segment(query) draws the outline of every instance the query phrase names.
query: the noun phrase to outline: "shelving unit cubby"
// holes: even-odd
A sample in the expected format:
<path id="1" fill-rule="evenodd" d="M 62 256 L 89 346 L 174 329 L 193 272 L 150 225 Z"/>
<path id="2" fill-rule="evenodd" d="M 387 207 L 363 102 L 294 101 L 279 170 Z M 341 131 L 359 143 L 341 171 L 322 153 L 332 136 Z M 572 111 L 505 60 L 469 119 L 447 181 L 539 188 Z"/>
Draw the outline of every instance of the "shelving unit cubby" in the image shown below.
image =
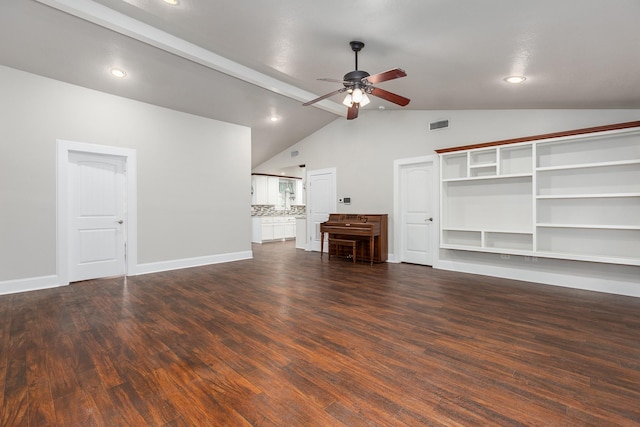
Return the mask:
<path id="1" fill-rule="evenodd" d="M 640 265 L 640 121 L 612 125 L 440 150 L 441 168 L 441 248 L 633 265 Z"/>

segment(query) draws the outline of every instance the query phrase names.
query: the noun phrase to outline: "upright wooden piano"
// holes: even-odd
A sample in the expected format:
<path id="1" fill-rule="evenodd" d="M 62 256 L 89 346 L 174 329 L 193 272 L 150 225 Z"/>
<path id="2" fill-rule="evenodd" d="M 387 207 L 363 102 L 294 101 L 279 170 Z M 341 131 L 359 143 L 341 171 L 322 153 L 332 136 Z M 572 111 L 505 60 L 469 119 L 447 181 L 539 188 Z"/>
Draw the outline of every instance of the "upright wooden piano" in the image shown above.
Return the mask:
<path id="1" fill-rule="evenodd" d="M 332 239 L 338 239 L 353 240 L 357 242 L 357 259 L 365 261 L 376 262 L 386 262 L 388 255 L 388 214 L 339 214 L 335 213 L 330 215 L 328 221 L 320 224 L 321 240 L 321 257 L 324 249 L 325 232 Z M 340 253 L 340 248 L 333 248 L 329 247 L 329 251 L 336 251 L 330 255 L 345 256 L 347 253 Z"/>

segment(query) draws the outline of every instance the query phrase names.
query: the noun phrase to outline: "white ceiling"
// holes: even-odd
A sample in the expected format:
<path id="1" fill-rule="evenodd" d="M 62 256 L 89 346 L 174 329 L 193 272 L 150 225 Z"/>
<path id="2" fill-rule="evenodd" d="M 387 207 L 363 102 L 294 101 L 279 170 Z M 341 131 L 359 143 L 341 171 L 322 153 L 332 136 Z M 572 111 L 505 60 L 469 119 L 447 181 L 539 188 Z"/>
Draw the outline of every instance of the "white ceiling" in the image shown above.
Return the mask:
<path id="1" fill-rule="evenodd" d="M 406 70 L 408 77 L 378 84 L 381 88 L 412 98 L 407 110 L 475 109 L 598 108 L 640 108 L 640 0 L 539 0 L 526 2 L 510 0 L 328 0 L 318 1 L 290 0 L 244 2 L 236 0 L 179 0 L 177 7 L 158 0 L 3 0 L 0 6 L 0 64 L 101 91 L 252 128 L 252 166 L 256 166 L 337 118 L 342 121 L 346 112 L 339 96 L 307 108 L 300 103 L 340 88 L 340 84 L 315 80 L 322 77 L 339 79 L 354 68 L 354 57 L 347 42 L 359 39 L 367 44 L 359 56 L 359 68 L 372 74 L 397 67 Z M 402 108 L 374 97 L 365 109 Z M 521 85 L 506 84 L 503 77 L 523 73 L 528 79 Z M 126 70 L 128 76 L 119 81 L 107 73 L 116 65 Z M 282 120 L 274 124 L 268 118 L 277 114 Z"/>

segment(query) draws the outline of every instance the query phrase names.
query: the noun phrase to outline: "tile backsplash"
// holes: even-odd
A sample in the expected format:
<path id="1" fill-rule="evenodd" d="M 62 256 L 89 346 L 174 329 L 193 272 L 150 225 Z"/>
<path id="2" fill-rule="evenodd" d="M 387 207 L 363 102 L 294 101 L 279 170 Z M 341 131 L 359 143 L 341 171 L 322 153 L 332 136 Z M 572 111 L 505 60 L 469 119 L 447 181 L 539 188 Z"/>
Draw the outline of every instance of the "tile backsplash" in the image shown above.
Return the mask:
<path id="1" fill-rule="evenodd" d="M 251 205 L 251 216 L 280 216 L 284 215 L 299 216 L 306 216 L 306 205 L 292 205 L 289 210 L 276 210 L 274 205 Z"/>

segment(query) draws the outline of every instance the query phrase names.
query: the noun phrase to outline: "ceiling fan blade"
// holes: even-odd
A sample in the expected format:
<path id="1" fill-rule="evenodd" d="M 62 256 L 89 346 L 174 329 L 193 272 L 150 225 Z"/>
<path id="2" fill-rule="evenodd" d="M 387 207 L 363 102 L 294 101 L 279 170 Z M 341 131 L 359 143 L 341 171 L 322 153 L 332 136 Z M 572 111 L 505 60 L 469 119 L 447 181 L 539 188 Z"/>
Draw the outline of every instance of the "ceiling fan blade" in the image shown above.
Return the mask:
<path id="1" fill-rule="evenodd" d="M 369 83 L 374 84 L 406 76 L 407 75 L 405 71 L 396 67 L 395 69 L 390 70 L 376 74 L 366 77 L 366 79 Z"/>
<path id="2" fill-rule="evenodd" d="M 404 97 L 388 91 L 375 87 L 371 91 L 371 95 L 373 95 L 391 102 L 401 106 L 405 106 L 409 104 L 410 99 Z"/>
<path id="3" fill-rule="evenodd" d="M 342 88 L 324 95 L 310 101 L 306 102 L 301 105 L 306 106 L 307 106 L 315 103 L 330 97 L 339 93 L 341 93 L 347 90 L 346 88 Z"/>
<path id="4" fill-rule="evenodd" d="M 351 120 L 357 118 L 358 116 L 359 108 L 359 104 L 354 103 L 351 107 L 349 107 L 347 115 L 347 120 Z"/>

